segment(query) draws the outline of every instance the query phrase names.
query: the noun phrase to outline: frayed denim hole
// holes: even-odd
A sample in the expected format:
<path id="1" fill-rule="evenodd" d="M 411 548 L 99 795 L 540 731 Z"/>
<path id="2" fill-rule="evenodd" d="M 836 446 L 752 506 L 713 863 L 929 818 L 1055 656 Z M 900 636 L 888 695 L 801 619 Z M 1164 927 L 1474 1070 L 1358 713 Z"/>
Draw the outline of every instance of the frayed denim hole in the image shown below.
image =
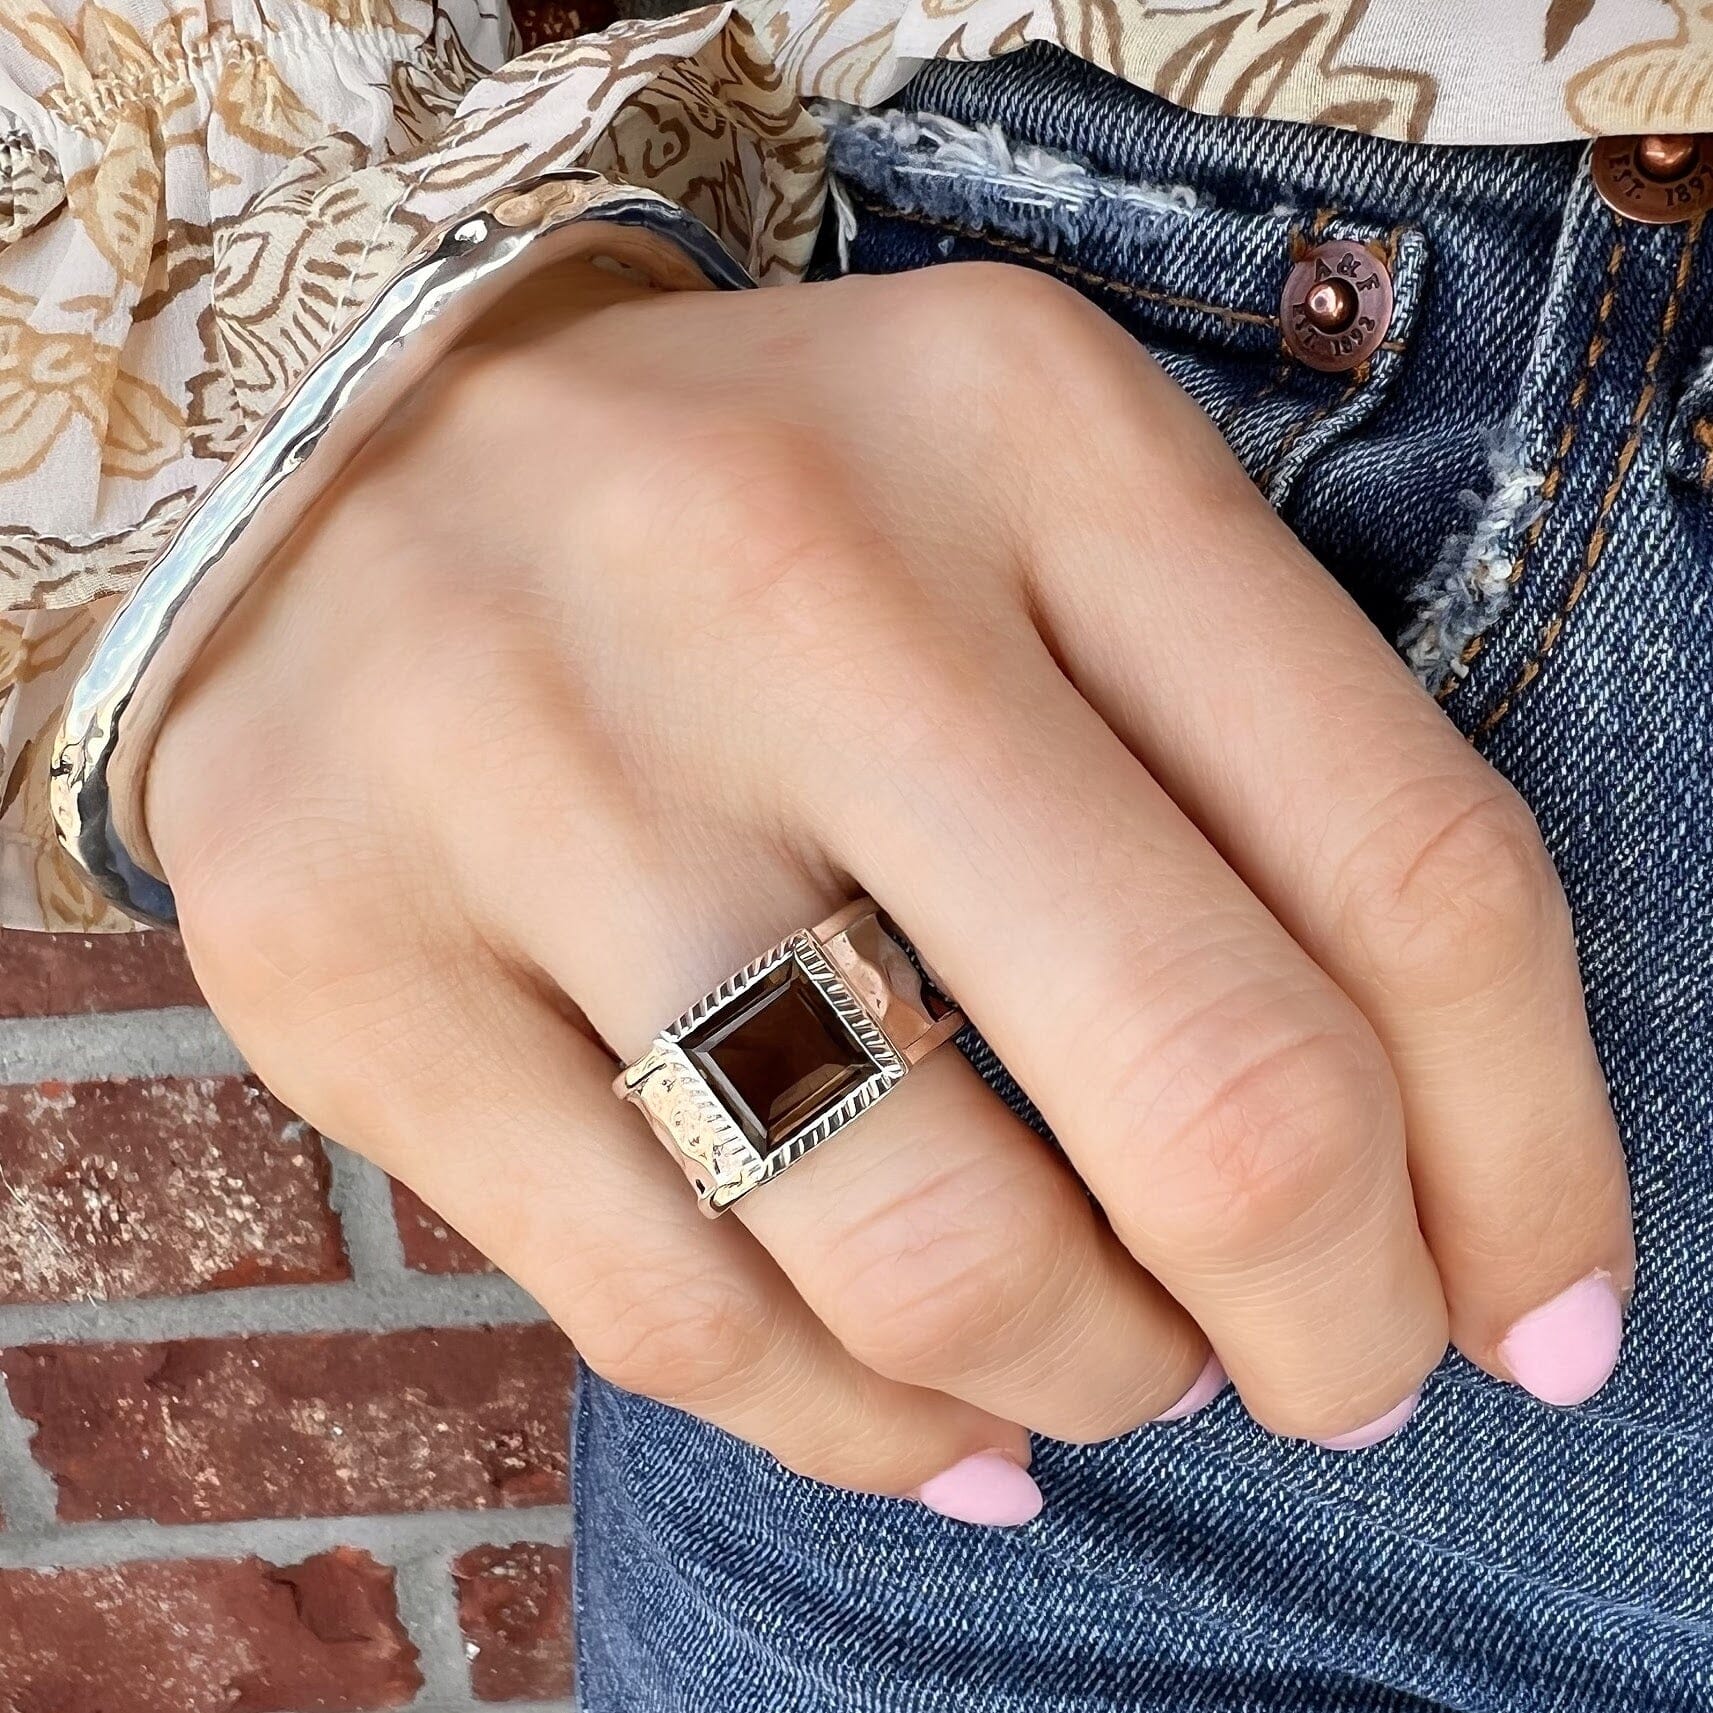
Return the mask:
<path id="1" fill-rule="evenodd" d="M 1701 350 L 1684 386 L 1672 416 L 1666 442 L 1666 468 L 1672 481 L 1702 493 L 1713 494 L 1713 346 Z"/>
<path id="2" fill-rule="evenodd" d="M 1013 237 L 1051 256 L 1083 235 L 1092 217 L 1117 210 L 1142 226 L 1195 219 L 1205 205 L 1192 187 L 1146 185 L 1099 173 L 1075 158 L 1031 144 L 1011 141 L 996 125 L 967 126 L 937 115 L 890 110 L 869 112 L 821 101 L 813 110 L 828 131 L 830 163 L 839 176 L 904 208 L 942 219 L 969 221 Z"/>
<path id="3" fill-rule="evenodd" d="M 1399 641 L 1405 658 L 1421 685 L 1444 698 L 1468 676 L 1474 646 L 1497 623 L 1513 602 L 1526 534 L 1543 513 L 1546 472 L 1525 460 L 1514 428 L 1507 426 L 1495 437 L 1488 455 L 1489 486 L 1485 494 L 1466 490 L 1461 497 L 1469 519 L 1468 527 L 1447 539 L 1433 566 L 1412 592 L 1413 619 Z"/>

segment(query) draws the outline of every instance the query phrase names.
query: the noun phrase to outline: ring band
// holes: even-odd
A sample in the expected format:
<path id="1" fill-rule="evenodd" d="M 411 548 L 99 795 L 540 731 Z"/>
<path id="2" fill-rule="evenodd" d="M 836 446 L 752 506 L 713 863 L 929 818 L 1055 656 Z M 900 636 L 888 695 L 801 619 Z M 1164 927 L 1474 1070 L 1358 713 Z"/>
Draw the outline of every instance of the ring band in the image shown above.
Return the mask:
<path id="1" fill-rule="evenodd" d="M 773 1178 L 854 1120 L 899 1083 L 914 1065 L 964 1027 L 964 1016 L 916 963 L 878 905 L 863 897 L 814 928 L 789 937 L 706 995 L 657 1037 L 649 1050 L 616 1078 L 614 1092 L 636 1104 L 691 1178 L 704 1213 L 715 1217 L 753 1189 Z"/>

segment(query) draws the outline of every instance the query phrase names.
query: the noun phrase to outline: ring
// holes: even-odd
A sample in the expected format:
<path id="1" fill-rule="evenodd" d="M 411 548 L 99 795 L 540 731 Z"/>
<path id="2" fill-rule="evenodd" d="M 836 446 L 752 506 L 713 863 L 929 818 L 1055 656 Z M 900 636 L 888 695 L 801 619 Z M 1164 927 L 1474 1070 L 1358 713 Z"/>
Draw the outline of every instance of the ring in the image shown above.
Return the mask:
<path id="1" fill-rule="evenodd" d="M 863 897 L 812 929 L 794 934 L 723 982 L 658 1035 L 649 1050 L 615 1079 L 615 1093 L 637 1105 L 689 1176 L 705 1214 L 716 1217 L 749 1191 L 772 1179 L 868 1110 L 928 1054 L 963 1028 L 965 1016 L 922 970 L 876 902 Z"/>

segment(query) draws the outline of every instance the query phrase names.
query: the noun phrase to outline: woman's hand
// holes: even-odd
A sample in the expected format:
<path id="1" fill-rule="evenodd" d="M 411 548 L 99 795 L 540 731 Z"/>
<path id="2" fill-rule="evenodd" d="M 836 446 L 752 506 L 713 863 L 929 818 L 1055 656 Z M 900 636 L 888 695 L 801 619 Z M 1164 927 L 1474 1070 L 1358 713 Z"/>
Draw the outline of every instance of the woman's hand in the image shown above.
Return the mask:
<path id="1" fill-rule="evenodd" d="M 1209 1392 L 1209 1340 L 1256 1418 L 1274 1431 L 1354 1446 L 1392 1431 L 1447 1344 L 1556 1403 L 1588 1396 L 1611 1369 L 1633 1265 L 1623 1160 L 1585 1020 L 1567 908 L 1528 811 L 1422 695 L 1382 639 L 1269 510 L 1206 420 L 1125 334 L 1064 287 L 1019 269 L 963 266 L 772 293 L 654 297 L 596 278 L 541 283 L 442 370 L 347 474 L 207 652 L 167 725 L 149 782 L 148 815 L 208 997 L 262 1077 L 309 1119 L 402 1177 L 541 1300 L 601 1374 L 718 1422 L 820 1479 L 901 1495 L 984 1450 L 1027 1464 L 1025 1428 L 1077 1441 L 1111 1437 Z M 704 1222 L 677 1166 L 608 1085 L 665 1022 L 761 949 L 871 891 L 940 973 L 1055 1128 L 1063 1159 L 1016 1120 L 955 1052 L 933 1055 L 896 1095 L 720 1222 Z M 993 1490 L 991 1457 L 928 1489 L 930 1502 L 981 1521 L 1025 1514 L 1032 1489 Z"/>

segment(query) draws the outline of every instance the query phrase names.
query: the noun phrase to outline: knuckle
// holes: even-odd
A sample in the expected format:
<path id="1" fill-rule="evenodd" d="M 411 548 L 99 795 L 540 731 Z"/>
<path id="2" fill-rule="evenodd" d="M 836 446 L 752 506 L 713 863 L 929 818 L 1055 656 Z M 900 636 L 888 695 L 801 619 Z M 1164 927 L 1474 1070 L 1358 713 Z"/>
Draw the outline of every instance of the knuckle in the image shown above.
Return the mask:
<path id="1" fill-rule="evenodd" d="M 488 438 L 496 431 L 563 419 L 567 406 L 563 370 L 555 363 L 543 362 L 533 341 L 468 341 L 447 355 L 437 366 L 433 380 L 436 412 L 455 438 L 469 443 L 472 435 Z"/>
<path id="2" fill-rule="evenodd" d="M 1071 286 L 1040 269 L 1009 262 L 974 261 L 957 263 L 908 276 L 908 303 L 892 321 L 893 331 L 924 350 L 936 364 L 944 366 L 950 357 L 961 363 L 973 358 L 1005 364 L 1027 359 L 1030 346 L 1080 333 L 1091 323 L 1091 306 Z M 1015 336 L 1020 326 L 1028 328 L 1029 338 L 1020 340 Z"/>
<path id="3" fill-rule="evenodd" d="M 683 412 L 662 433 L 671 473 L 670 500 L 663 503 L 658 486 L 632 518 L 654 518 L 651 533 L 696 542 L 699 556 L 697 622 L 705 624 L 708 613 L 756 613 L 798 629 L 817 615 L 824 600 L 873 572 L 865 562 L 876 557 L 873 531 L 861 523 L 846 482 L 819 434 L 729 409 Z"/>
<path id="4" fill-rule="evenodd" d="M 777 1335 L 775 1322 L 735 1278 L 714 1272 L 666 1279 L 627 1271 L 609 1275 L 595 1303 L 580 1310 L 576 1339 L 580 1353 L 594 1370 L 619 1388 L 685 1408 L 710 1407 L 721 1398 L 739 1395 L 763 1367 Z"/>
<path id="5" fill-rule="evenodd" d="M 342 965 L 351 951 L 333 918 L 337 913 L 336 898 L 307 896 L 297 882 L 270 859 L 256 860 L 244 845 L 234 841 L 210 859 L 179 867 L 173 876 L 181 930 L 212 1003 L 247 1011 L 289 1006 L 311 978 L 325 969 L 325 958 L 335 956 Z"/>
<path id="6" fill-rule="evenodd" d="M 1146 1160 L 1149 1186 L 1144 1210 L 1114 1210 L 1115 1222 L 1140 1221 L 1147 1239 L 1180 1253 L 1254 1256 L 1290 1246 L 1305 1227 L 1318 1225 L 1359 1186 L 1363 1159 L 1397 1119 L 1399 1100 L 1392 1074 L 1377 1041 L 1359 1015 L 1318 998 L 1277 1006 L 1264 1024 L 1242 1000 L 1211 1005 L 1175 1037 L 1163 1055 L 1157 1045 L 1140 1057 L 1117 1090 L 1112 1110 L 1132 1114 L 1130 1157 Z"/>
<path id="7" fill-rule="evenodd" d="M 1439 795 L 1427 812 L 1414 808 L 1392 815 L 1356 851 L 1345 878 L 1343 914 L 1346 935 L 1379 980 L 1403 985 L 1425 1003 L 1452 1000 L 1467 992 L 1513 979 L 1555 937 L 1569 935 L 1568 915 L 1558 878 L 1530 811 L 1517 794 L 1496 776 Z"/>
<path id="8" fill-rule="evenodd" d="M 416 913 L 404 891 L 369 884 L 343 843 L 329 835 L 321 846 L 301 832 L 264 859 L 215 863 L 179 886 L 180 924 L 193 967 L 212 1008 L 269 1089 L 322 1132 L 377 1158 L 405 1147 L 430 1106 L 420 1034 L 447 1034 L 454 989 L 437 977 L 417 938 Z"/>
<path id="9" fill-rule="evenodd" d="M 1092 409 L 1103 421 L 1122 422 L 1135 374 L 1152 370 L 1151 360 L 1078 291 L 1045 271 L 1013 263 L 966 262 L 909 275 L 910 300 L 885 327 L 893 347 L 887 361 L 935 374 L 963 435 L 982 423 L 1006 446 L 1018 450 L 1013 434 L 994 418 L 991 400 L 1000 396 L 1017 406 L 1004 413 L 1007 421 L 1028 423 L 1030 435 L 1040 436 L 1042 422 L 1062 422 L 1068 401 L 1075 399 L 1080 424 Z"/>
<path id="10" fill-rule="evenodd" d="M 892 1379 L 926 1386 L 994 1369 L 1015 1349 L 1017 1328 L 1051 1299 L 1068 1236 L 1066 1218 L 1040 1196 L 1040 1187 L 984 1160 L 946 1174 L 843 1235 L 828 1255 L 829 1274 L 838 1281 L 830 1300 L 853 1307 L 839 1314 L 841 1340 L 859 1361 Z"/>
<path id="11" fill-rule="evenodd" d="M 339 815 L 318 815 L 305 807 L 287 821 L 264 815 L 245 827 L 235 822 L 224 841 L 173 875 L 181 928 L 211 999 L 249 1013 L 264 1009 L 280 1023 L 295 1023 L 318 1013 L 326 994 L 375 963 L 379 941 L 395 932 L 402 907 Z"/>

